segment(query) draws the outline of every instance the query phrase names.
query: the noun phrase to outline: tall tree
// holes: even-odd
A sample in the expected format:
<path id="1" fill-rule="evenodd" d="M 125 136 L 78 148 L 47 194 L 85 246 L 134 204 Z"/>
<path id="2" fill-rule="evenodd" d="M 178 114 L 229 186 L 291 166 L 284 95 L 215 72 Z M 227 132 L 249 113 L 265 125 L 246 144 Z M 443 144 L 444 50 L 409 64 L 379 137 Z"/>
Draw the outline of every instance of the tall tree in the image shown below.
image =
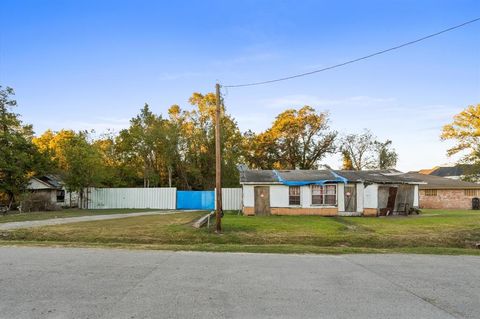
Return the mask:
<path id="1" fill-rule="evenodd" d="M 138 115 L 130 121 L 130 127 L 120 132 L 117 142 L 120 151 L 124 153 L 125 159 L 137 166 L 138 174 L 143 177 L 143 187 L 149 187 L 164 184 L 169 175 L 169 168 L 170 162 L 168 158 L 170 156 L 167 145 L 168 141 L 167 133 L 168 127 L 168 121 L 164 119 L 159 115 L 154 114 L 150 109 L 149 105 L 145 104 Z"/>
<path id="2" fill-rule="evenodd" d="M 472 170 L 467 173 L 467 179 L 474 178 L 480 176 L 480 104 L 469 106 L 458 114 L 453 117 L 453 122 L 444 126 L 441 135 L 441 140 L 452 140 L 456 142 L 454 146 L 448 150 L 447 154 L 450 156 L 457 154 L 463 154 L 461 161 L 465 163 L 474 164 Z"/>
<path id="3" fill-rule="evenodd" d="M 178 106 L 174 106 L 170 111 L 170 116 L 175 115 L 176 121 L 180 126 L 180 132 L 181 138 L 178 149 L 182 164 L 182 175 L 187 176 L 184 180 L 189 181 L 187 185 L 184 184 L 179 186 L 194 189 L 211 189 L 215 187 L 215 120 L 216 96 L 212 93 L 205 94 L 194 93 L 189 101 L 194 108 L 188 111 L 182 111 Z M 221 146 L 223 151 L 222 160 L 222 176 L 224 187 L 234 186 L 238 185 L 238 171 L 235 166 L 239 163 L 242 154 L 242 136 L 235 121 L 230 115 L 225 113 L 225 108 L 222 104 L 222 142 Z"/>
<path id="4" fill-rule="evenodd" d="M 17 196 L 26 190 L 30 177 L 45 167 L 42 167 L 43 159 L 37 151 L 32 142 L 33 132 L 31 125 L 24 125 L 20 119 L 18 114 L 14 113 L 12 109 L 17 105 L 16 101 L 12 98 L 14 91 L 11 87 L 2 88 L 0 85 L 0 185 L 0 192 L 6 196 L 9 209 L 16 199 Z"/>
<path id="5" fill-rule="evenodd" d="M 272 127 L 257 135 L 250 132 L 245 136 L 247 140 L 245 157 L 247 161 L 251 166 L 264 169 L 273 168 L 298 169 L 313 169 L 318 167 L 319 161 L 323 159 L 326 155 L 335 152 L 336 148 L 335 143 L 337 132 L 329 130 L 328 121 L 328 113 L 317 113 L 313 107 L 305 106 L 298 110 L 290 109 L 285 111 L 278 115 L 273 123 Z"/>
<path id="6" fill-rule="evenodd" d="M 80 196 L 80 203 L 83 203 L 84 195 L 84 189 L 88 187 L 102 186 L 101 182 L 104 174 L 101 154 L 98 149 L 93 144 L 90 140 L 87 132 L 79 132 L 71 138 L 62 141 L 61 146 L 65 161 L 62 165 L 63 180 L 68 191 L 71 192 L 78 192 Z"/>
<path id="7" fill-rule="evenodd" d="M 395 168 L 398 160 L 398 155 L 392 147 L 392 140 L 388 140 L 384 142 L 379 141 L 375 141 L 374 144 L 375 150 L 377 157 L 378 169 L 390 169 Z"/>
<path id="8" fill-rule="evenodd" d="M 360 170 L 371 169 L 390 169 L 395 167 L 398 159 L 398 155 L 392 147 L 392 141 L 388 140 L 384 142 L 378 141 L 370 130 L 365 129 L 361 134 L 349 134 L 342 138 L 340 147 L 343 157 L 343 168 L 346 169 Z"/>

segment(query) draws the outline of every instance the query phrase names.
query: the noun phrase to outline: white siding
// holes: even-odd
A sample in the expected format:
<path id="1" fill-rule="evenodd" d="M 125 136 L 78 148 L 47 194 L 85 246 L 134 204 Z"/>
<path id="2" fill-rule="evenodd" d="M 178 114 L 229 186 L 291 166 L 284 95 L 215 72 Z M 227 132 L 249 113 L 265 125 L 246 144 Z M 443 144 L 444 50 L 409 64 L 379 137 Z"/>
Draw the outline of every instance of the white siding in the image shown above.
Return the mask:
<path id="1" fill-rule="evenodd" d="M 88 191 L 88 209 L 95 209 L 134 208 L 143 209 L 176 209 L 176 188 L 90 188 Z"/>
<path id="2" fill-rule="evenodd" d="M 345 200 L 344 196 L 345 190 L 345 186 L 343 183 L 339 183 L 337 187 L 337 195 L 338 211 L 341 212 L 345 211 L 345 204 L 344 200 Z"/>
<path id="3" fill-rule="evenodd" d="M 254 207 L 254 186 L 252 185 L 243 185 L 242 190 L 243 188 L 243 206 L 246 207 Z"/>
<path id="4" fill-rule="evenodd" d="M 270 188 L 270 206 L 273 207 L 289 207 L 289 190 L 288 186 L 280 185 L 271 185 Z M 300 197 L 301 203 L 303 200 L 304 195 L 303 197 L 302 191 Z"/>
<path id="5" fill-rule="evenodd" d="M 414 207 L 418 208 L 419 206 L 419 187 L 418 185 L 414 185 L 414 192 L 413 203 L 413 207 Z"/>
<path id="6" fill-rule="evenodd" d="M 364 208 L 378 208 L 378 185 L 376 184 L 372 184 L 374 185 L 369 185 L 364 188 L 364 196 L 361 198 L 364 198 Z M 362 210 L 363 212 L 363 208 L 362 206 Z"/>
<path id="7" fill-rule="evenodd" d="M 244 207 L 254 207 L 254 186 L 265 186 L 269 187 L 270 191 L 270 207 L 296 207 L 289 205 L 289 186 L 283 185 L 243 185 L 243 203 Z M 312 206 L 311 201 L 311 189 L 310 185 L 300 186 L 300 207 L 304 208 L 319 207 L 317 206 Z M 343 201 L 343 185 L 338 184 L 337 193 L 337 201 L 339 201 L 341 197 Z"/>

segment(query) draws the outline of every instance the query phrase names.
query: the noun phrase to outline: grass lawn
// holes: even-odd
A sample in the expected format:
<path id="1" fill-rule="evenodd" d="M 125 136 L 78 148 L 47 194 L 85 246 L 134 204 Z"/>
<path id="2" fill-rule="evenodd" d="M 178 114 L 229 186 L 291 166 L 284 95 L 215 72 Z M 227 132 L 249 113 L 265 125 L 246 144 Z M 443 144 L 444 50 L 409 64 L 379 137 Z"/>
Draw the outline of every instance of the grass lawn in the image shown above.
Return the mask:
<path id="1" fill-rule="evenodd" d="M 429 210 L 419 216 L 370 218 L 350 217 L 290 216 L 249 217 L 233 214 L 226 214 L 223 220 L 224 233 L 218 236 L 210 229 L 193 229 L 190 224 L 204 213 L 196 212 L 159 216 L 146 216 L 122 219 L 77 223 L 2 232 L 0 243 L 50 245 L 54 244 L 70 246 L 98 246 L 182 250 L 266 252 L 295 253 L 403 252 L 420 253 L 461 254 L 480 254 L 480 249 L 475 249 L 475 244 L 480 242 L 480 211 L 445 211 Z"/>
<path id="2" fill-rule="evenodd" d="M 142 209 L 108 209 L 88 210 L 84 210 L 74 208 L 70 209 L 65 209 L 57 211 L 40 212 L 22 213 L 14 212 L 16 213 L 10 213 L 7 215 L 0 215 L 0 223 L 13 222 L 40 220 L 50 219 L 57 218 L 62 218 L 83 216 L 98 215 L 114 214 L 125 213 L 140 212 L 149 211 L 154 211 L 156 210 Z"/>

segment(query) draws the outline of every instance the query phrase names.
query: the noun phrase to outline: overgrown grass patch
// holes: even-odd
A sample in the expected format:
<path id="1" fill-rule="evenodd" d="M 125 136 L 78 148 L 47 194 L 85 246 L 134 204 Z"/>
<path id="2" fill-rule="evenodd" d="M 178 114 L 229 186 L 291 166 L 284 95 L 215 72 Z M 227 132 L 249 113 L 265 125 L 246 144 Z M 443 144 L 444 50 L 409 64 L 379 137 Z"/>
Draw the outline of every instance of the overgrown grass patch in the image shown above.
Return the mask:
<path id="1" fill-rule="evenodd" d="M 470 211 L 431 211 L 419 216 L 374 218 L 350 217 L 291 216 L 248 217 L 228 212 L 223 219 L 223 233 L 219 235 L 213 232 L 213 228 L 194 229 L 191 224 L 205 212 L 192 212 L 169 215 L 143 216 L 121 219 L 59 225 L 37 228 L 15 230 L 3 233 L 3 240 L 14 242 L 84 245 L 96 245 L 158 249 L 222 251 L 319 253 L 324 252 L 340 253 L 349 252 L 382 252 L 465 253 L 476 254 L 475 243 L 480 242 L 480 212 Z"/>
<path id="2" fill-rule="evenodd" d="M 29 221 L 50 219 L 59 218 L 78 217 L 82 216 L 101 215 L 116 214 L 138 212 L 153 211 L 157 211 L 153 209 L 95 209 L 89 210 L 73 208 L 69 208 L 56 211 L 34 212 L 18 213 L 20 212 L 11 212 L 6 215 L 0 215 L 0 223 Z"/>

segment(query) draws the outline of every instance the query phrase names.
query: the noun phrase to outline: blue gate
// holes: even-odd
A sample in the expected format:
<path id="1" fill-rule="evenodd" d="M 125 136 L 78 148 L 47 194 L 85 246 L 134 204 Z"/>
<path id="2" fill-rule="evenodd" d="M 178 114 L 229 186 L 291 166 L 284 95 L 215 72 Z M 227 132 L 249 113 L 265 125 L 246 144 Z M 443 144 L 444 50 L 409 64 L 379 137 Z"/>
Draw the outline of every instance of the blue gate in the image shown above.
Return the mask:
<path id="1" fill-rule="evenodd" d="M 177 191 L 177 209 L 181 209 L 188 210 L 192 209 L 207 210 L 213 210 L 215 207 L 215 196 L 214 191 Z"/>

